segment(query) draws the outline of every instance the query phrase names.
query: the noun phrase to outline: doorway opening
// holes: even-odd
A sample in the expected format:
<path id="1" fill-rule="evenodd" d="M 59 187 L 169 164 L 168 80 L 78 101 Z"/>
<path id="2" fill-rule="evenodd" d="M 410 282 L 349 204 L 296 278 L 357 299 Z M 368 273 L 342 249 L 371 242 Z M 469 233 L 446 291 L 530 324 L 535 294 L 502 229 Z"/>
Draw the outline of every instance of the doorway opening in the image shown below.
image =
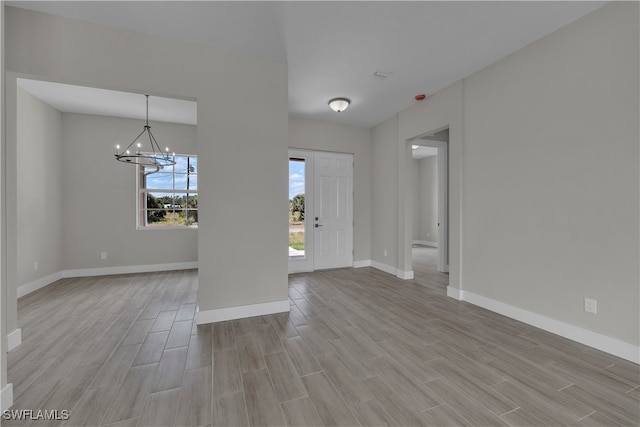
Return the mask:
<path id="1" fill-rule="evenodd" d="M 349 267 L 353 265 L 353 154 L 348 154 L 305 150 L 289 149 L 289 245 L 289 273 L 306 272 L 322 269 Z"/>
<path id="2" fill-rule="evenodd" d="M 410 181 L 412 196 L 412 263 L 416 280 L 427 278 L 429 283 L 435 282 L 444 285 L 448 285 L 448 276 L 444 273 L 448 273 L 448 151 L 449 129 L 446 128 L 417 137 L 410 141 L 412 154 L 412 172 Z"/>

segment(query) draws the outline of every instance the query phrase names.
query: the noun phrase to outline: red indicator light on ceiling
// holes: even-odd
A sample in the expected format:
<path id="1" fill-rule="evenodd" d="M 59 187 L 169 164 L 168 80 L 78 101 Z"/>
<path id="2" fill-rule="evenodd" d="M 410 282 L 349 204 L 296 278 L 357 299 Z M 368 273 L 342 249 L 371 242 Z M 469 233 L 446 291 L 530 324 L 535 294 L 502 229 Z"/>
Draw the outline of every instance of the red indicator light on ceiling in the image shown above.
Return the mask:
<path id="1" fill-rule="evenodd" d="M 421 101 L 425 99 L 426 97 L 426 95 L 424 94 L 419 94 L 415 96 L 415 100 L 417 101 Z"/>

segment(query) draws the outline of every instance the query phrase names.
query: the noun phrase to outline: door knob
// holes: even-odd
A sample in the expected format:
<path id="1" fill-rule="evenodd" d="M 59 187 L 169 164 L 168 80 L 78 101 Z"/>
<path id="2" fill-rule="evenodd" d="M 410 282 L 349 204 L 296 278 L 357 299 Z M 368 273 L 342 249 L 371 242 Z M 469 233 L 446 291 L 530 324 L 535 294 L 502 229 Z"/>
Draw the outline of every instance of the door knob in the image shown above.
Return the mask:
<path id="1" fill-rule="evenodd" d="M 317 224 L 315 224 L 315 228 L 321 227 L 323 225 Z"/>

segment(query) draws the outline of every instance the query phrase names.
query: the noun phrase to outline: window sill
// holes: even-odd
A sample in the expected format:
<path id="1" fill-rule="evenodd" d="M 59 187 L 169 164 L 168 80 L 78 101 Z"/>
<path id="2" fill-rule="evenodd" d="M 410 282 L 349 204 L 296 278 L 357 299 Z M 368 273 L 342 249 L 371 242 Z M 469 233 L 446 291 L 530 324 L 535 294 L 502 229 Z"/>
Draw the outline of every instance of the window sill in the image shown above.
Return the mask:
<path id="1" fill-rule="evenodd" d="M 151 226 L 141 227 L 139 226 L 135 229 L 142 231 L 148 231 L 169 230 L 197 230 L 199 226 L 194 226 Z"/>

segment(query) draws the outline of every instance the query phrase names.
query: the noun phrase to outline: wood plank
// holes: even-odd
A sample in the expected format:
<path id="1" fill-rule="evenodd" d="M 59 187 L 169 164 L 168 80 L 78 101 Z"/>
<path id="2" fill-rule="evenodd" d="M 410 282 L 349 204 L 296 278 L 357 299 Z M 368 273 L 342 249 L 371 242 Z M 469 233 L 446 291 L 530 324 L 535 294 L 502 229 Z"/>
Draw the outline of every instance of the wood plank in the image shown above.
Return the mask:
<path id="1" fill-rule="evenodd" d="M 326 355 L 317 356 L 318 361 L 322 367 L 325 373 L 341 396 L 348 405 L 355 405 L 369 401 L 374 399 L 374 397 L 358 377 L 355 376 L 335 353 L 330 353 Z"/>
<path id="2" fill-rule="evenodd" d="M 226 395 L 213 400 L 212 425 L 217 426 L 239 427 L 248 426 L 250 425 L 247 413 L 247 409 L 245 403 L 244 392 Z"/>
<path id="3" fill-rule="evenodd" d="M 256 342 L 255 338 L 253 334 L 245 334 L 240 336 L 236 336 L 237 352 L 239 358 L 240 368 L 242 372 L 246 372 L 254 370 L 258 370 L 266 368 L 264 358 L 260 349 Z"/>
<path id="4" fill-rule="evenodd" d="M 139 418 L 137 426 L 142 427 L 174 426 L 175 422 L 176 412 L 178 408 L 180 389 L 174 389 L 153 393 L 148 395 L 146 404 Z"/>
<path id="5" fill-rule="evenodd" d="M 212 353 L 213 349 L 211 333 L 203 333 L 196 335 L 191 335 L 189 343 L 186 367 L 185 369 L 194 369 L 212 365 Z"/>
<path id="6" fill-rule="evenodd" d="M 195 311 L 197 304 L 194 302 L 186 303 L 181 303 L 176 316 L 175 321 L 178 322 L 178 321 L 193 320 L 195 316 Z"/>
<path id="7" fill-rule="evenodd" d="M 569 394 L 562 393 L 557 391 L 551 387 L 533 388 L 514 379 L 503 382 L 493 387 L 497 391 L 516 403 L 522 408 L 536 417 L 546 424 L 570 424 L 590 414 L 594 409 L 591 405 L 587 405 L 569 397 Z"/>
<path id="8" fill-rule="evenodd" d="M 387 411 L 383 407 L 378 401 L 374 399 L 363 403 L 352 405 L 351 409 L 354 414 L 362 426 L 400 426 Z"/>
<path id="9" fill-rule="evenodd" d="M 412 405 L 401 397 L 387 384 L 386 380 L 380 377 L 377 377 L 364 380 L 364 383 L 380 404 L 384 410 L 394 421 L 393 425 L 408 426 L 417 426 L 425 424 L 425 419 L 420 410 Z"/>
<path id="10" fill-rule="evenodd" d="M 426 419 L 426 425 L 429 426 L 444 427 L 449 426 L 454 427 L 461 426 L 471 426 L 473 425 L 465 418 L 453 409 L 447 404 L 442 404 L 442 405 L 435 407 L 423 412 L 423 414 Z"/>
<path id="11" fill-rule="evenodd" d="M 187 357 L 188 349 L 187 347 L 166 349 L 163 353 L 157 370 L 152 392 L 157 392 L 179 387 L 182 382 Z"/>
<path id="12" fill-rule="evenodd" d="M 232 326 L 231 322 L 220 322 L 212 324 L 212 342 L 214 351 L 223 350 L 236 347 L 235 337 Z"/>
<path id="13" fill-rule="evenodd" d="M 300 398 L 308 395 L 306 390 L 295 368 L 286 353 L 280 352 L 265 355 L 265 362 L 276 394 L 280 402 L 283 402 Z"/>
<path id="14" fill-rule="evenodd" d="M 241 372 L 237 351 L 234 349 L 228 349 L 214 352 L 213 369 L 213 397 L 216 398 L 230 394 L 235 394 L 242 391 L 242 381 Z"/>
<path id="15" fill-rule="evenodd" d="M 298 336 L 282 340 L 282 342 L 284 347 L 299 375 L 301 376 L 320 371 L 321 368 L 314 356 L 306 346 L 302 338 Z"/>
<path id="16" fill-rule="evenodd" d="M 281 405 L 288 426 L 302 426 L 315 427 L 324 425 L 323 422 L 317 412 L 313 403 L 309 397 L 305 397 L 297 399 L 281 403 Z"/>
<path id="17" fill-rule="evenodd" d="M 153 384 L 154 376 L 158 363 L 141 366 L 131 367 L 124 381 L 120 387 L 114 399 L 102 420 L 102 424 L 107 424 L 139 417 L 142 412 L 147 396 L 150 392 Z"/>
<path id="18" fill-rule="evenodd" d="M 487 408 L 465 395 L 458 389 L 452 385 L 444 378 L 428 382 L 427 386 L 433 391 L 458 414 L 468 421 L 473 425 L 486 426 L 506 426 L 507 424 Z"/>
<path id="19" fill-rule="evenodd" d="M 109 406 L 119 390 L 119 386 L 110 386 L 102 388 L 86 390 L 75 406 L 71 410 L 69 419 L 62 423 L 63 426 L 69 426 L 80 427 L 94 425 L 99 425 L 101 420 Z"/>
<path id="20" fill-rule="evenodd" d="M 151 328 L 155 320 L 149 319 L 135 321 L 131 328 L 130 328 L 121 345 L 125 345 L 142 344 Z"/>
<path id="21" fill-rule="evenodd" d="M 170 331 L 165 347 L 166 349 L 178 347 L 188 346 L 191 335 L 192 324 L 192 320 L 187 320 L 183 321 L 175 321 Z"/>
<path id="22" fill-rule="evenodd" d="M 180 390 L 179 403 L 174 424 L 181 426 L 198 426 L 210 424 L 212 421 L 212 370 L 210 366 L 189 370 L 185 371 L 182 384 Z"/>
<path id="23" fill-rule="evenodd" d="M 275 392 L 272 386 L 267 369 L 247 371 L 242 376 L 244 393 L 249 422 L 250 426 L 280 426 L 284 425 L 284 421 L 278 400 Z"/>
<path id="24" fill-rule="evenodd" d="M 97 388 L 112 385 L 120 385 L 124 380 L 137 354 L 141 347 L 140 345 L 119 346 L 113 354 L 98 372 L 91 386 L 93 388 Z"/>
<path id="25" fill-rule="evenodd" d="M 167 331 L 171 330 L 174 320 L 176 316 L 177 312 L 176 310 L 172 311 L 166 311 L 160 312 L 154 320 L 154 322 L 149 332 L 154 332 Z"/>
<path id="26" fill-rule="evenodd" d="M 145 365 L 159 362 L 162 356 L 169 333 L 169 331 L 164 331 L 160 332 L 149 333 L 141 347 L 133 362 L 133 366 Z"/>
<path id="27" fill-rule="evenodd" d="M 351 411 L 333 388 L 325 374 L 321 373 L 315 373 L 301 378 L 306 388 L 319 416 L 322 420 L 324 425 L 333 426 L 353 426 L 359 424 Z"/>

